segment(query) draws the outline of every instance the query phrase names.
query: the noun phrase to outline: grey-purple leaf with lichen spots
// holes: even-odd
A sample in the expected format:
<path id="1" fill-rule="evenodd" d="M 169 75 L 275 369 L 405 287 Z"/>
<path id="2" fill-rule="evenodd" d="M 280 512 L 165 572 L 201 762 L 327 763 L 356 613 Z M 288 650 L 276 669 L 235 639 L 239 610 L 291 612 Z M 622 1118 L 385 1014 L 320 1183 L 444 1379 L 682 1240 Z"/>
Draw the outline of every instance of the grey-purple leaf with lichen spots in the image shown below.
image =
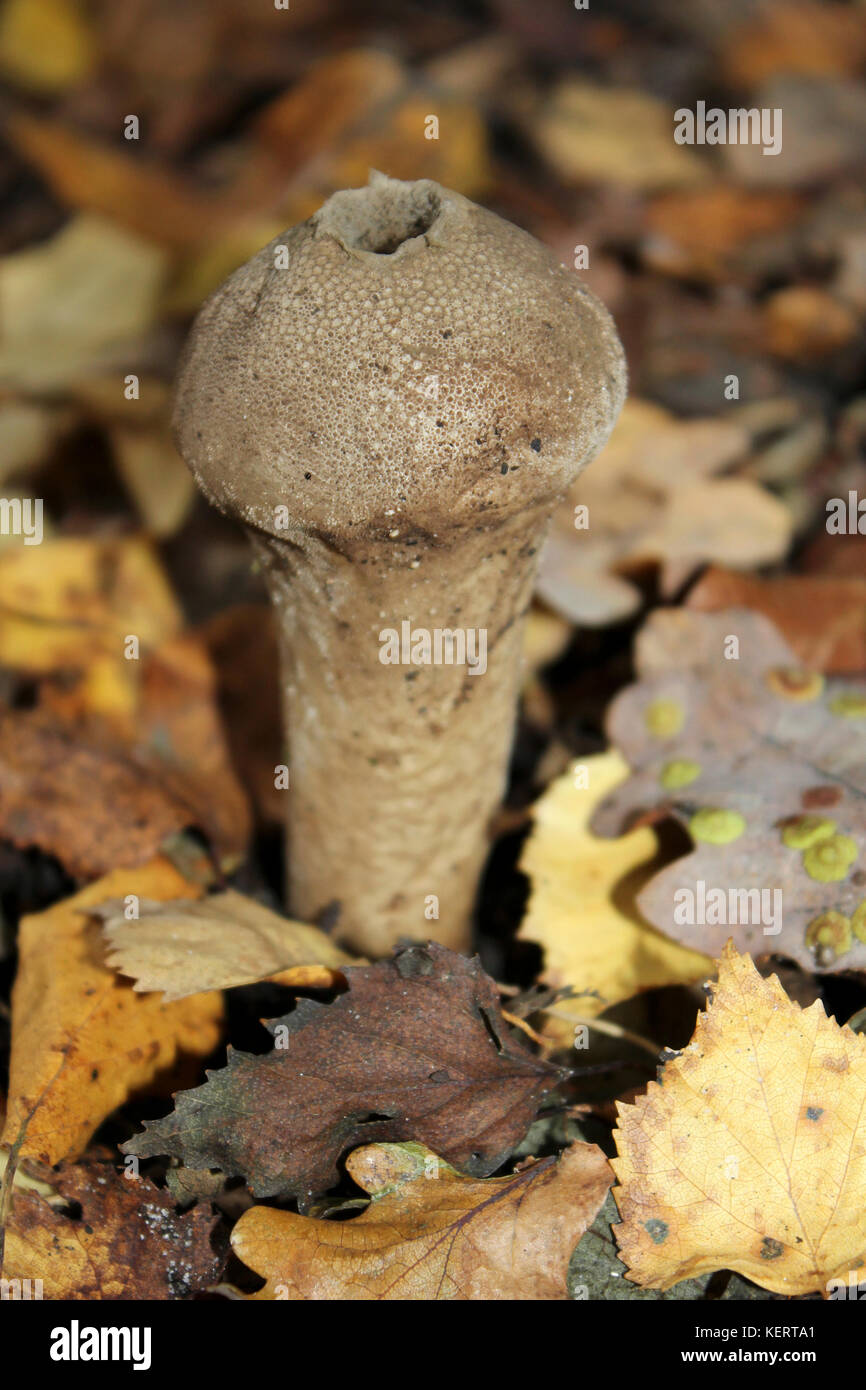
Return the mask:
<path id="1" fill-rule="evenodd" d="M 349 989 L 328 1005 L 302 1000 L 294 1012 L 267 1025 L 278 1041 L 275 1050 L 262 1056 L 231 1051 L 227 1068 L 211 1073 L 205 1085 L 176 1096 L 176 1110 L 124 1145 L 124 1151 L 143 1157 L 169 1153 L 193 1169 L 218 1168 L 228 1175 L 243 1175 L 256 1196 L 296 1195 L 303 1206 L 336 1183 L 338 1157 L 360 1143 L 414 1139 L 475 1176 L 487 1176 L 507 1158 L 533 1122 L 540 1100 L 564 1075 L 513 1040 L 499 1007 L 496 987 L 477 962 L 434 944 L 404 948 L 387 962 L 344 970 Z"/>
<path id="2" fill-rule="evenodd" d="M 619 694 L 608 711 L 607 734 L 631 764 L 633 775 L 605 800 L 592 821 L 600 835 L 617 835 L 640 819 L 673 815 L 691 835 L 696 849 L 656 874 L 637 899 L 650 923 L 692 948 L 717 956 L 730 936 L 742 952 L 787 955 L 810 971 L 866 970 L 866 684 L 831 680 L 801 669 L 786 642 L 767 618 L 748 610 L 733 609 L 713 614 L 663 609 L 652 615 L 639 636 L 635 655 L 639 682 Z"/>

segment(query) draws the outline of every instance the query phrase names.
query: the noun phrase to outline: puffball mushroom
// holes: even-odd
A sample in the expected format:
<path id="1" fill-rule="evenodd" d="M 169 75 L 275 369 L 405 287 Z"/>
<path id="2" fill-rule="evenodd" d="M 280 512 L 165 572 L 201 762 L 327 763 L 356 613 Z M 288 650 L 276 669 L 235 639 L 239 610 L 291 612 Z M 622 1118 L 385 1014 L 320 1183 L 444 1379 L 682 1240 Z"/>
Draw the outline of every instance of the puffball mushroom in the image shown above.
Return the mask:
<path id="1" fill-rule="evenodd" d="M 607 439 L 624 398 L 626 369 L 616 329 L 604 307 L 532 236 L 433 181 L 402 182 L 373 172 L 367 187 L 334 193 L 314 216 L 262 249 L 207 301 L 193 326 L 179 374 L 174 421 L 179 448 L 209 500 L 248 528 L 266 577 L 281 631 L 284 712 L 290 748 L 287 861 L 291 912 L 313 922 L 331 907 L 339 938 L 368 955 L 384 954 L 400 938 L 432 938 L 459 950 L 468 946 L 473 903 L 487 848 L 487 825 L 503 793 L 519 689 L 523 620 L 530 602 L 538 555 L 553 509 L 573 479 Z"/>

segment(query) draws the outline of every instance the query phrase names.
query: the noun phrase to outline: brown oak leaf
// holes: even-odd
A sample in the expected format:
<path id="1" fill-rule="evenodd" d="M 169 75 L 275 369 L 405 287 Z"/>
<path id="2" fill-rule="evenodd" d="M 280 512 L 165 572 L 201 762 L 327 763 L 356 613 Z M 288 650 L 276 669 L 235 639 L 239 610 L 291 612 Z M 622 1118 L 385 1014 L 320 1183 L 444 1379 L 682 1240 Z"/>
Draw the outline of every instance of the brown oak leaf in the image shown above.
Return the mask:
<path id="1" fill-rule="evenodd" d="M 558 1158 L 543 1158 L 507 1176 L 484 1180 L 467 1178 L 420 1144 L 371 1144 L 353 1152 L 346 1162 L 349 1173 L 373 1199 L 361 1214 L 351 1221 L 320 1220 L 258 1205 L 244 1213 L 231 1235 L 235 1254 L 268 1281 L 254 1300 L 558 1300 L 567 1298 L 566 1275 L 571 1252 L 601 1206 L 611 1180 L 610 1166 L 596 1145 L 575 1142 Z"/>

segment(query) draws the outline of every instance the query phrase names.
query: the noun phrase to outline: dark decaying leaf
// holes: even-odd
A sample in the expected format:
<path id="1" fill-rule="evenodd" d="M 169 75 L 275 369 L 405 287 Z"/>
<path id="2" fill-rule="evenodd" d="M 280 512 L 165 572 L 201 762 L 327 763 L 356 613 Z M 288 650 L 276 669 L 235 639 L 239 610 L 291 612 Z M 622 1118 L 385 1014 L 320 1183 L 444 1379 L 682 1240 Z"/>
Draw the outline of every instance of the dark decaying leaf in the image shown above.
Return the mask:
<path id="1" fill-rule="evenodd" d="M 70 1207 L 63 1211 L 54 1200 L 28 1190 L 15 1193 L 6 1238 L 5 1278 L 42 1280 L 44 1298 L 55 1300 L 179 1300 L 207 1289 L 217 1277 L 223 1260 L 210 1239 L 215 1219 L 206 1205 L 183 1215 L 176 1213 L 174 1199 L 144 1178 L 126 1178 L 107 1165 L 93 1160 L 46 1174 Z"/>
<path id="2" fill-rule="evenodd" d="M 556 1084 L 560 1073 L 512 1039 L 500 1011 L 495 986 L 476 961 L 432 944 L 403 948 L 388 962 L 345 970 L 349 990 L 327 1005 L 302 1000 L 294 1012 L 268 1023 L 278 1045 L 266 1056 L 230 1052 L 228 1068 L 210 1074 L 205 1085 L 178 1095 L 174 1113 L 150 1124 L 124 1148 L 141 1156 L 170 1154 L 192 1168 L 219 1168 L 227 1174 L 244 1176 L 257 1197 L 293 1193 L 303 1204 L 336 1183 L 338 1157 L 361 1142 L 418 1140 L 458 1167 L 484 1177 L 501 1164 L 531 1124 L 542 1096 Z"/>

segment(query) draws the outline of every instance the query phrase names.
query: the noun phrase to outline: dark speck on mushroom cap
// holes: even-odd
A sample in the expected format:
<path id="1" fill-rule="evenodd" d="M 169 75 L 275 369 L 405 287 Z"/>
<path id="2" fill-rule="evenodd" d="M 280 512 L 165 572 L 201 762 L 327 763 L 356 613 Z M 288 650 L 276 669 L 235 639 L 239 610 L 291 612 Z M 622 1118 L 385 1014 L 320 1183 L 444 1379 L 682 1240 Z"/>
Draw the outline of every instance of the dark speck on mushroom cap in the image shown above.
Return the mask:
<path id="1" fill-rule="evenodd" d="M 174 419 L 177 444 L 204 491 L 221 509 L 271 534 L 277 507 L 287 507 L 292 528 L 363 537 L 406 520 L 432 532 L 493 520 L 556 498 L 609 435 L 625 394 L 625 367 L 620 344 L 608 312 L 537 239 L 433 181 L 402 182 L 374 173 L 367 187 L 334 194 L 310 220 L 279 237 L 234 274 L 202 307 L 190 336 L 179 373 Z M 275 267 L 277 247 L 287 247 L 288 269 Z"/>

